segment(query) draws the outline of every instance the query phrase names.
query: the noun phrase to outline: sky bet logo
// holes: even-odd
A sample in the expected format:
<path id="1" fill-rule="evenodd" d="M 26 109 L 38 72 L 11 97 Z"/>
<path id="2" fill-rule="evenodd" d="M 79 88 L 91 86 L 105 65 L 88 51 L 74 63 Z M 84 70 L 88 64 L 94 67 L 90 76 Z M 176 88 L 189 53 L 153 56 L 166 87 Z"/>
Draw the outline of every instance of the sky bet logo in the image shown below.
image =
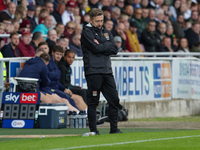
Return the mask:
<path id="1" fill-rule="evenodd" d="M 12 93 L 5 95 L 5 101 L 8 102 L 13 103 L 17 103 L 18 99 L 19 99 L 20 95 L 15 93 Z"/>
<path id="2" fill-rule="evenodd" d="M 157 64 L 153 64 L 154 81 L 154 98 L 164 98 L 171 97 L 171 74 L 170 63 L 155 63 Z"/>
<path id="3" fill-rule="evenodd" d="M 38 93 L 28 93 L 12 92 L 4 92 L 3 95 L 3 99 L 2 103 L 9 103 L 14 104 L 12 103 L 16 104 L 17 102 L 17 104 L 21 103 L 30 104 L 37 104 L 38 98 Z"/>
<path id="4" fill-rule="evenodd" d="M 37 93 L 21 93 L 20 102 L 20 103 L 24 103 L 35 104 L 37 103 L 37 99 L 38 95 Z"/>

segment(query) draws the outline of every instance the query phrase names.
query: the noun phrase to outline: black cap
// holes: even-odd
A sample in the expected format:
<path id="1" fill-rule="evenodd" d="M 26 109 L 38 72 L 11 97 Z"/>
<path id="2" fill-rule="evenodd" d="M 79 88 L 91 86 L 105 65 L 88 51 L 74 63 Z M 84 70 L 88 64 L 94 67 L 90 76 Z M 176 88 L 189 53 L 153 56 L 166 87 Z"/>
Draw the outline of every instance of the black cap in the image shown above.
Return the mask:
<path id="1" fill-rule="evenodd" d="M 109 7 L 107 6 L 103 6 L 102 9 L 102 11 L 109 11 Z"/>
<path id="2" fill-rule="evenodd" d="M 28 10 L 36 11 L 35 10 L 35 9 L 34 5 L 29 5 L 27 6 Z"/>
<path id="3" fill-rule="evenodd" d="M 130 24 L 131 27 L 133 27 L 137 28 L 137 23 L 133 21 L 131 21 Z"/>
<path id="4" fill-rule="evenodd" d="M 177 15 L 177 17 L 181 15 L 183 16 L 183 13 L 179 12 Z"/>

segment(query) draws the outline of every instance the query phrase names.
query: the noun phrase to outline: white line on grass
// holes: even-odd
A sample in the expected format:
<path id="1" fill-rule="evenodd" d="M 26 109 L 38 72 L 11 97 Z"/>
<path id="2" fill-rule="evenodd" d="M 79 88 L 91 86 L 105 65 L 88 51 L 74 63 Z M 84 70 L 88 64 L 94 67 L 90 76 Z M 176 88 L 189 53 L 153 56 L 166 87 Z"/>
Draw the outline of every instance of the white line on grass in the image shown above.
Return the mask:
<path id="1" fill-rule="evenodd" d="M 178 139 L 191 138 L 196 137 L 200 137 L 200 135 L 192 135 L 194 136 L 190 136 L 176 137 L 165 138 L 155 139 L 142 140 L 132 141 L 123 142 L 115 143 L 102 144 L 94 145 L 90 145 L 80 146 L 72 147 L 64 148 L 50 149 L 47 150 L 61 150 L 76 149 L 88 148 L 95 147 L 101 147 L 106 146 L 121 145 L 127 144 L 138 143 L 147 142 L 158 141 L 167 140 Z"/>

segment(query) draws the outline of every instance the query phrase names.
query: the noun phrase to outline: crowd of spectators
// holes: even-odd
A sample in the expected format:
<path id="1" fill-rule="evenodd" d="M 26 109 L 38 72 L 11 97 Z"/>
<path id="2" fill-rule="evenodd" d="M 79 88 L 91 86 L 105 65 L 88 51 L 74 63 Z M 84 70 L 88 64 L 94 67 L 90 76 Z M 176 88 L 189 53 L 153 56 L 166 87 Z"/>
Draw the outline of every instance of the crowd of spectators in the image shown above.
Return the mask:
<path id="1" fill-rule="evenodd" d="M 60 45 L 66 50 L 71 48 L 76 51 L 76 56 L 83 56 L 80 39 L 84 26 L 90 22 L 90 18 L 89 13 L 91 9 L 96 8 L 102 9 L 104 13 L 104 27 L 106 28 L 112 33 L 114 40 L 119 48 L 119 52 L 200 52 L 199 44 L 200 30 L 200 5 L 198 0 L 0 0 L 0 34 L 11 34 L 9 41 L 7 38 L 0 38 L 0 50 L 4 57 L 32 57 L 34 56 L 40 42 L 47 41 L 49 48 L 49 54 L 51 55 L 53 47 L 56 45 Z M 48 37 L 43 38 L 42 34 Z M 17 35 L 21 33 L 21 37 Z"/>

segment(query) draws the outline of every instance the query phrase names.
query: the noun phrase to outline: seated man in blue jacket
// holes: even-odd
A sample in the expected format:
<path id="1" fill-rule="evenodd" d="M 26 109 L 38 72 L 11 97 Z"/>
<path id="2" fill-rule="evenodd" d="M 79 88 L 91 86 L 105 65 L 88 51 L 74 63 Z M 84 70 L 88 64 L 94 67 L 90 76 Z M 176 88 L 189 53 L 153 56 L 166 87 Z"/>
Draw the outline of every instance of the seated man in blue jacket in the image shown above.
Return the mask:
<path id="1" fill-rule="evenodd" d="M 68 100 L 60 97 L 56 94 L 53 94 L 50 90 L 49 92 L 45 92 L 40 90 L 40 87 L 49 87 L 50 85 L 50 81 L 48 77 L 48 70 L 46 65 L 49 63 L 50 57 L 50 56 L 41 49 L 40 49 L 36 51 L 36 57 L 29 59 L 26 63 L 20 74 L 20 77 L 24 77 L 35 78 L 39 80 L 38 83 L 37 91 L 40 92 L 41 96 L 41 101 L 44 103 L 66 103 L 68 107 L 68 112 L 70 111 L 74 111 L 78 112 L 78 110 L 69 104 Z"/>
<path id="2" fill-rule="evenodd" d="M 84 101 L 82 97 L 78 95 L 72 93 L 71 90 L 67 89 L 59 82 L 61 75 L 61 73 L 59 69 L 58 68 L 56 63 L 60 61 L 63 56 L 64 52 L 63 48 L 61 46 L 57 45 L 53 48 L 52 52 L 52 56 L 47 67 L 48 67 L 48 77 L 49 77 L 51 81 L 51 85 L 50 85 L 53 90 L 55 90 L 55 93 L 59 95 L 60 97 L 65 98 L 69 95 L 70 95 L 73 100 L 74 98 L 74 100 L 76 104 L 80 111 L 81 110 L 87 110 L 87 106 Z"/>

